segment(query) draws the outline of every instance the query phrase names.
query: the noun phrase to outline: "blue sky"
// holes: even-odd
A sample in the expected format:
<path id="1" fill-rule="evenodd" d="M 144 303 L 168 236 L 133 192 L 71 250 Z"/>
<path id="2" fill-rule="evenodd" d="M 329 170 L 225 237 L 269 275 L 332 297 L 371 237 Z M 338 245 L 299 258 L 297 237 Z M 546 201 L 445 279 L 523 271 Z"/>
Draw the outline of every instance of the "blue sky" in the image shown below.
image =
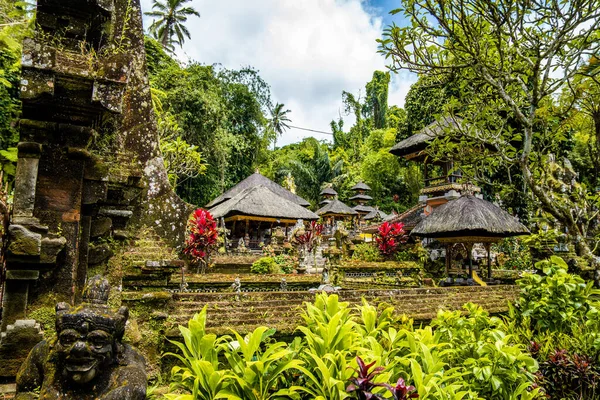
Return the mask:
<path id="1" fill-rule="evenodd" d="M 400 16 L 398 14 L 394 16 L 390 15 L 388 11 L 399 8 L 400 2 L 399 0 L 369 0 L 369 5 L 371 5 L 383 19 L 384 23 L 386 26 L 394 22 L 397 24 L 399 24 L 401 20 Z"/>
<path id="2" fill-rule="evenodd" d="M 343 117 L 348 130 L 354 119 L 343 114 L 342 91 L 352 92 L 356 95 L 364 95 L 364 88 L 375 70 L 385 70 L 385 60 L 377 51 L 376 39 L 381 38 L 383 28 L 393 20 L 387 13 L 400 5 L 398 0 L 193 0 L 190 4 L 200 12 L 201 18 L 192 17 L 187 24 L 192 36 L 176 54 L 184 62 L 193 60 L 209 65 L 218 63 L 227 68 L 234 69 L 250 66 L 258 69 L 263 79 L 270 84 L 273 101 L 285 104 L 291 111 L 292 125 L 317 130 L 330 132 L 330 121 Z M 404 73 L 392 77 L 389 94 L 389 104 L 403 107 L 405 94 L 416 79 L 412 74 Z M 278 141 L 279 145 L 296 142 L 307 136 L 330 141 L 331 135 L 315 134 L 291 128 Z M 143 11 L 151 10 L 152 0 L 141 0 Z M 146 26 L 152 21 L 145 20 Z"/>

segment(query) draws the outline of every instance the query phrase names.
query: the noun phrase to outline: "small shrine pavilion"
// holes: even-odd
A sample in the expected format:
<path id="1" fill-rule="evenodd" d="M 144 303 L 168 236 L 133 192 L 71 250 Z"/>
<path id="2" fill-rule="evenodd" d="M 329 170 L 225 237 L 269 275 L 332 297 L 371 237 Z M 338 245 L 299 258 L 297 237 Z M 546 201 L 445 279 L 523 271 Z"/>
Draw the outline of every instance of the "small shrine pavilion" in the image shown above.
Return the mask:
<path id="1" fill-rule="evenodd" d="M 358 216 L 357 212 L 344 203 L 337 199 L 334 199 L 318 210 L 317 209 L 316 214 L 323 220 L 326 230 L 332 229 L 335 225 L 336 221 L 346 221 L 351 222 Z"/>
<path id="2" fill-rule="evenodd" d="M 499 207 L 488 201 L 476 197 L 470 194 L 466 194 L 457 199 L 448 202 L 436 208 L 413 229 L 410 235 L 439 240 L 446 248 L 446 275 L 449 274 L 453 258 L 457 245 L 464 247 L 466 251 L 469 277 L 473 278 L 472 250 L 475 243 L 482 243 L 487 251 L 487 279 L 492 280 L 490 245 L 504 238 L 514 236 L 529 235 L 529 231 L 518 219 Z"/>
<path id="3" fill-rule="evenodd" d="M 350 189 L 356 193 L 348 200 L 355 202 L 355 206 L 352 208 L 359 214 L 360 220 L 364 217 L 375 210 L 375 208 L 366 204 L 374 199 L 369 195 L 367 193 L 371 191 L 371 189 L 368 185 L 361 181 Z"/>
<path id="4" fill-rule="evenodd" d="M 423 215 L 429 215 L 434 208 L 459 197 L 464 191 L 465 187 L 460 167 L 456 164 L 451 153 L 445 159 L 432 160 L 427 153 L 427 149 L 433 140 L 446 134 L 450 131 L 456 131 L 461 129 L 462 120 L 455 116 L 448 116 L 432 123 L 413 135 L 401 141 L 391 148 L 390 152 L 409 161 L 419 162 L 422 166 L 424 186 L 418 201 L 424 205 Z M 479 187 L 470 185 L 469 191 L 476 194 L 482 192 Z"/>
<path id="5" fill-rule="evenodd" d="M 324 197 L 323 198 L 319 203 L 320 206 L 327 204 L 336 199 L 338 194 L 333 188 L 329 187 L 327 187 L 320 192 L 320 196 Z"/>
<path id="6" fill-rule="evenodd" d="M 388 218 L 389 218 L 389 215 L 380 210 L 376 207 L 375 209 L 363 217 L 363 220 L 369 223 L 378 223 L 383 221 Z"/>
<path id="7" fill-rule="evenodd" d="M 256 172 L 206 205 L 215 218 L 230 231 L 228 242 L 228 247 L 237 247 L 241 238 L 247 248 L 258 249 L 261 243 L 268 244 L 274 227 L 281 226 L 286 229 L 296 224 L 298 220 L 317 220 L 319 216 L 306 208 L 310 203 L 295 194 Z"/>

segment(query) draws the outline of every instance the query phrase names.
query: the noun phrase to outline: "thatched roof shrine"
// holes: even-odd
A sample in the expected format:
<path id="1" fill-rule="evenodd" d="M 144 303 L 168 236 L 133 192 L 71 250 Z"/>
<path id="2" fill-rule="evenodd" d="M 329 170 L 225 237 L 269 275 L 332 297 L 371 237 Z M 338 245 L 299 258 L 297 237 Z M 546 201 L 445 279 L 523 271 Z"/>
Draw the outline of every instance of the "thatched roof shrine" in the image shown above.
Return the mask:
<path id="1" fill-rule="evenodd" d="M 249 188 L 255 187 L 260 185 L 265 187 L 278 196 L 303 207 L 311 206 L 309 202 L 267 178 L 258 172 L 256 172 L 245 179 L 206 205 L 207 208 L 212 208 L 232 198 L 243 191 Z"/>
<path id="2" fill-rule="evenodd" d="M 379 219 L 383 220 L 387 218 L 388 216 L 388 214 L 387 214 L 382 211 L 378 209 L 375 209 L 368 214 L 363 217 L 364 220 L 368 220 Z"/>
<path id="3" fill-rule="evenodd" d="M 363 194 L 358 194 L 353 196 L 348 200 L 363 200 L 368 201 L 373 199 L 371 196 Z"/>
<path id="4" fill-rule="evenodd" d="M 333 188 L 329 187 L 328 187 L 324 189 L 320 192 L 320 194 L 321 196 L 326 195 L 334 196 L 338 194 Z"/>
<path id="5" fill-rule="evenodd" d="M 465 195 L 457 199 L 450 201 L 434 209 L 430 215 L 425 218 L 412 230 L 411 235 L 443 240 L 456 241 L 466 240 L 478 242 L 494 241 L 504 237 L 524 235 L 529 234 L 529 230 L 514 217 L 494 204 L 471 195 Z"/>
<path id="6" fill-rule="evenodd" d="M 361 181 L 352 187 L 351 190 L 356 191 L 360 190 L 363 191 L 370 191 L 371 189 L 368 185 Z"/>
<path id="7" fill-rule="evenodd" d="M 357 215 L 357 212 L 342 202 L 336 199 L 331 201 L 330 203 L 319 209 L 316 213 L 320 216 L 328 216 L 335 215 L 348 216 L 352 216 Z"/>
<path id="8" fill-rule="evenodd" d="M 447 116 L 432 123 L 413 135 L 399 142 L 391 148 L 390 153 L 399 156 L 405 156 L 422 151 L 426 148 L 429 142 L 433 141 L 436 137 L 441 136 L 449 129 L 458 129 L 462 120 L 454 116 Z"/>
<path id="9" fill-rule="evenodd" d="M 374 207 L 360 204 L 354 207 L 353 206 L 353 210 L 359 213 L 366 214 L 370 213 L 376 210 Z"/>
<path id="10" fill-rule="evenodd" d="M 311 211 L 271 190 L 271 188 L 264 185 L 257 185 L 248 188 L 239 193 L 232 198 L 221 203 L 209 210 L 215 218 L 238 219 L 279 220 L 294 221 L 299 219 L 308 220 L 314 220 L 319 219 L 317 215 Z"/>

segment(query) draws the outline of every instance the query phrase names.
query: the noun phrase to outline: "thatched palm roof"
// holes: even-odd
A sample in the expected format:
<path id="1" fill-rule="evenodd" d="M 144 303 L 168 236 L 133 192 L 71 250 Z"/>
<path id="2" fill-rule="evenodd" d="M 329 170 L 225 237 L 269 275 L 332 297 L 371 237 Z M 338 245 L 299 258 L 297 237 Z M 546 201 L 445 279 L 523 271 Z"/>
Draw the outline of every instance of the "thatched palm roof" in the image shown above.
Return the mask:
<path id="1" fill-rule="evenodd" d="M 454 116 L 448 116 L 432 123 L 413 135 L 401 141 L 392 147 L 390 151 L 393 154 L 399 156 L 405 156 L 425 149 L 430 141 L 433 141 L 436 137 L 441 136 L 449 129 L 455 129 L 459 127 L 462 121 L 461 119 Z"/>
<path id="2" fill-rule="evenodd" d="M 230 199 L 217 205 L 209 210 L 215 218 L 227 217 L 239 215 L 262 217 L 281 219 L 294 219 L 315 220 L 319 218 L 315 213 L 287 199 L 272 191 L 271 188 L 263 185 L 257 185 L 246 189 Z"/>
<path id="3" fill-rule="evenodd" d="M 323 195 L 330 195 L 334 196 L 338 194 L 337 193 L 333 188 L 329 187 L 328 187 L 324 189 L 320 192 L 321 197 Z"/>
<path id="4" fill-rule="evenodd" d="M 376 210 L 374 207 L 366 205 L 357 205 L 352 209 L 359 213 L 367 214 L 371 212 Z"/>
<path id="5" fill-rule="evenodd" d="M 424 209 L 424 204 L 418 204 L 413 207 L 400 214 L 390 214 L 383 220 L 391 223 L 395 223 L 399 222 L 403 223 L 403 228 L 407 233 L 411 230 L 422 220 L 422 216 Z M 376 223 L 363 228 L 361 230 L 366 233 L 376 233 L 381 223 Z"/>
<path id="6" fill-rule="evenodd" d="M 316 212 L 319 216 L 336 215 L 357 215 L 357 212 L 342 202 L 336 199 L 331 201 L 330 203 L 321 208 Z"/>
<path id="7" fill-rule="evenodd" d="M 530 234 L 529 230 L 514 217 L 491 202 L 470 195 L 466 195 L 440 206 L 434 209 L 430 215 L 425 218 L 412 230 L 411 235 L 432 238 L 453 238 L 466 237 L 497 238 Z"/>
<path id="8" fill-rule="evenodd" d="M 257 172 L 256 172 L 245 179 L 206 205 L 208 209 L 222 203 L 232 198 L 246 189 L 261 185 L 266 187 L 272 192 L 298 205 L 305 207 L 309 206 L 311 204 L 304 199 L 286 189 Z"/>
<path id="9" fill-rule="evenodd" d="M 422 221 L 425 206 L 421 203 L 416 205 L 402 213 L 397 215 L 392 214 L 388 216 L 385 220 L 391 223 L 402 222 L 404 225 L 404 230 L 406 231 L 411 230 Z"/>
<path id="10" fill-rule="evenodd" d="M 330 199 L 325 199 L 320 202 L 319 201 L 319 205 L 329 204 L 332 200 Z"/>
<path id="11" fill-rule="evenodd" d="M 371 189 L 368 185 L 361 181 L 352 187 L 351 190 L 361 190 L 370 191 Z"/>
<path id="12" fill-rule="evenodd" d="M 372 200 L 373 198 L 371 196 L 362 194 L 358 194 L 353 196 L 348 200 Z"/>
<path id="13" fill-rule="evenodd" d="M 380 219 L 383 220 L 388 217 L 388 215 L 382 211 L 378 209 L 375 209 L 368 214 L 363 217 L 364 220 Z"/>

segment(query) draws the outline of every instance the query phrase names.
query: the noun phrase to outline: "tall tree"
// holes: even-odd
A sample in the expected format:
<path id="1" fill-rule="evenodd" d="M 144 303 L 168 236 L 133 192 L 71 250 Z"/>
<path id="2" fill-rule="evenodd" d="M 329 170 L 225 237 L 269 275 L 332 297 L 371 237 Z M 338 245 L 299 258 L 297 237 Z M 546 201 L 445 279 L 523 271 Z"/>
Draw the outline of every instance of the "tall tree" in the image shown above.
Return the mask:
<path id="1" fill-rule="evenodd" d="M 184 6 L 192 0 L 154 0 L 152 7 L 154 11 L 144 13 L 148 16 L 156 18 L 151 25 L 149 29 L 153 36 L 160 41 L 163 47 L 172 51 L 175 44 L 182 46 L 186 38 L 190 38 L 190 32 L 184 24 L 187 20 L 189 16 L 201 16 L 193 7 Z"/>
<path id="2" fill-rule="evenodd" d="M 547 144 L 560 139 L 556 137 L 556 120 L 545 118 L 552 107 L 553 97 L 567 86 L 580 71 L 581 64 L 600 50 L 600 0 L 541 0 L 533 2 L 517 2 L 510 0 L 402 0 L 402 9 L 392 10 L 394 14 L 403 13 L 409 23 L 404 27 L 392 26 L 386 29 L 384 36 L 380 41 L 380 51 L 390 60 L 392 70 L 407 69 L 417 73 L 443 77 L 456 72 L 461 74 L 464 86 L 477 87 L 477 95 L 461 99 L 469 105 L 463 113 L 471 129 L 463 134 L 481 142 L 483 134 L 487 143 L 494 143 L 498 150 L 495 161 L 519 166 L 526 186 L 533 194 L 538 204 L 567 229 L 575 244 L 577 252 L 597 265 L 598 261 L 587 242 L 589 229 L 596 215 L 587 193 L 573 180 L 568 183 L 577 197 L 563 196 L 554 189 L 562 187 L 543 165 L 552 165 L 556 175 L 572 177 L 566 162 L 563 167 L 542 154 Z"/>
<path id="3" fill-rule="evenodd" d="M 388 106 L 388 96 L 390 77 L 390 72 L 374 71 L 372 79 L 366 86 L 366 96 L 364 108 L 364 113 L 373 119 L 373 127 L 376 129 L 383 129 L 386 125 Z"/>
<path id="4" fill-rule="evenodd" d="M 281 103 L 277 103 L 271 111 L 271 118 L 269 122 L 269 128 L 273 131 L 274 135 L 274 148 L 275 148 L 278 137 L 282 135 L 285 130 L 290 128 L 289 124 L 291 121 L 287 115 L 292 110 L 284 109 L 285 105 Z"/>

